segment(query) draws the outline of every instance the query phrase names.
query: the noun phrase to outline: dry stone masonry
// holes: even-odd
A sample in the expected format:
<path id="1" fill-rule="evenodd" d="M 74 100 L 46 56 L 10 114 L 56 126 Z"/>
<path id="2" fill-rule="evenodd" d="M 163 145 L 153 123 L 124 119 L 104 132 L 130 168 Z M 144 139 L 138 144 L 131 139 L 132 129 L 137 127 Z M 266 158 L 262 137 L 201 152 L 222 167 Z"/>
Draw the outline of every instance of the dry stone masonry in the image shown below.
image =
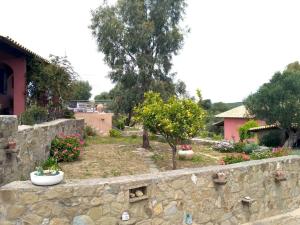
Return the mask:
<path id="1" fill-rule="evenodd" d="M 300 186 L 299 182 L 300 162 L 300 156 L 288 156 L 280 158 L 252 161 L 230 165 L 178 170 L 153 174 L 100 179 L 66 181 L 62 184 L 50 187 L 42 187 L 34 186 L 28 181 L 19 181 L 10 183 L 0 188 L 0 225 L 22 224 L 65 225 L 69 224 L 76 225 L 180 225 L 184 224 L 203 225 L 231 225 L 248 223 L 288 212 L 299 208 L 300 198 Z M 279 171 L 285 174 L 285 179 L 279 180 L 275 178 Z M 122 222 L 121 215 L 128 212 L 130 219 Z"/>
<path id="2" fill-rule="evenodd" d="M 53 138 L 61 133 L 69 134 L 82 133 L 84 126 L 84 120 L 64 119 L 57 120 L 32 126 L 18 126 L 18 121 L 16 116 L 0 116 L 0 186 L 6 183 L 17 180 L 25 180 L 29 178 L 29 173 L 33 171 L 36 165 L 40 162 L 46 159 L 49 155 L 50 145 Z"/>

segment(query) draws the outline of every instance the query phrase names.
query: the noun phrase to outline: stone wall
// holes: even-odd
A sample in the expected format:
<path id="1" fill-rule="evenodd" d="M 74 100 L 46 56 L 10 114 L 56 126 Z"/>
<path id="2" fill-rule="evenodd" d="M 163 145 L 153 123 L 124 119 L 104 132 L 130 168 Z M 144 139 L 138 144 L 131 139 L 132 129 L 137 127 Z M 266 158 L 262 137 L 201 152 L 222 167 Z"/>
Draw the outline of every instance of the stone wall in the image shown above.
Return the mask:
<path id="1" fill-rule="evenodd" d="M 24 180 L 29 178 L 29 173 L 34 170 L 35 166 L 40 162 L 46 159 L 49 155 L 50 145 L 53 138 L 60 133 L 71 134 L 78 133 L 82 133 L 84 126 L 84 120 L 62 119 L 36 125 L 32 126 L 18 126 L 18 121 L 16 116 L 0 116 L 0 186 L 6 183 L 17 180 Z M 16 143 L 16 146 L 9 147 L 9 142 Z"/>
<path id="2" fill-rule="evenodd" d="M 205 225 L 222 225 L 241 224 L 298 209 L 300 201 L 300 186 L 299 182 L 300 156 L 288 156 L 280 158 L 252 161 L 230 165 L 178 170 L 153 174 L 112 178 L 69 181 L 59 185 L 50 187 L 42 187 L 34 186 L 28 181 L 10 183 L 0 188 L 0 225 L 22 224 L 65 225 L 69 224 L 94 225 L 177 225 L 182 224 Z M 223 172 L 227 178 L 227 183 L 221 183 L 222 179 L 213 180 L 215 173 Z M 126 210 L 130 216 L 130 220 L 124 223 L 120 219 L 121 215 Z M 275 179 L 276 171 L 280 171 L 279 176 Z M 182 222 L 189 218 L 192 222 Z M 247 195 L 251 199 L 244 199 Z"/>

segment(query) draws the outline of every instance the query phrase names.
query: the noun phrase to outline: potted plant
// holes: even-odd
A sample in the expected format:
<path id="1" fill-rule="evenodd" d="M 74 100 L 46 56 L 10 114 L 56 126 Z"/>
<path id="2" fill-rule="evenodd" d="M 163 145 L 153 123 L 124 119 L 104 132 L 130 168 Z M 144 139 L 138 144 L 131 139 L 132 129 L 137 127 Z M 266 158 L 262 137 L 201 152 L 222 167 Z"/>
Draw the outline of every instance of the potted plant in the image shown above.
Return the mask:
<path id="1" fill-rule="evenodd" d="M 192 159 L 194 155 L 194 151 L 192 150 L 192 146 L 187 144 L 183 144 L 183 146 L 182 144 L 178 152 L 178 155 L 180 159 Z"/>
<path id="2" fill-rule="evenodd" d="M 63 180 L 64 174 L 60 169 L 60 168 L 57 163 L 57 160 L 51 157 L 42 163 L 43 164 L 35 169 L 37 170 L 30 173 L 31 182 L 36 185 L 42 186 L 46 186 L 53 185 L 60 183 Z"/>

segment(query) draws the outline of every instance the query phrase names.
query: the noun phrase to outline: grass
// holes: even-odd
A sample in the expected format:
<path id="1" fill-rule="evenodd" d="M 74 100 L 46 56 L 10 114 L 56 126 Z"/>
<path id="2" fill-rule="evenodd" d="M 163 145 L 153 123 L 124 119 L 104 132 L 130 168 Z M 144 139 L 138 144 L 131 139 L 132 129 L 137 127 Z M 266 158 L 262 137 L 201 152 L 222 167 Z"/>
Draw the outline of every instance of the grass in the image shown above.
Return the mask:
<path id="1" fill-rule="evenodd" d="M 94 137 L 88 137 L 86 140 L 87 144 L 89 145 L 106 144 L 141 144 L 142 142 L 141 138 L 134 137 L 104 137 L 96 136 Z"/>

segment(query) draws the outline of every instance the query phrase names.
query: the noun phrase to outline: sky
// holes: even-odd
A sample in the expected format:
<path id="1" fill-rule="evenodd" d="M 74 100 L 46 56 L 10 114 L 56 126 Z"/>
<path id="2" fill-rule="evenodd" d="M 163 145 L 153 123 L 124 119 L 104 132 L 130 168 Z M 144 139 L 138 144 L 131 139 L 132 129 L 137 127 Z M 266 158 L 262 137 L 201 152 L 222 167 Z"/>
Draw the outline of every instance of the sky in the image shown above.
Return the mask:
<path id="1" fill-rule="evenodd" d="M 299 12 L 300 1 L 295 0 L 186 0 L 188 4 L 184 22 L 192 31 L 185 36 L 185 43 L 183 48 L 173 61 L 173 71 L 178 73 L 176 78 L 184 81 L 190 94 L 195 96 L 196 88 L 200 89 L 204 98 L 208 98 L 215 102 L 219 101 L 228 102 L 241 101 L 251 93 L 255 92 L 261 85 L 269 80 L 275 72 L 283 70 L 287 64 L 296 61 L 300 61 L 300 32 L 299 28 L 300 16 Z M 113 85 L 107 77 L 109 69 L 103 61 L 103 55 L 97 51 L 97 46 L 89 28 L 91 16 L 90 11 L 101 4 L 102 0 L 11 0 L 7 1 L 1 0 L 0 35 L 9 36 L 31 50 L 46 58 L 51 54 L 62 56 L 66 55 L 83 80 L 88 80 L 93 88 L 92 93 L 95 95 L 111 89 Z"/>

